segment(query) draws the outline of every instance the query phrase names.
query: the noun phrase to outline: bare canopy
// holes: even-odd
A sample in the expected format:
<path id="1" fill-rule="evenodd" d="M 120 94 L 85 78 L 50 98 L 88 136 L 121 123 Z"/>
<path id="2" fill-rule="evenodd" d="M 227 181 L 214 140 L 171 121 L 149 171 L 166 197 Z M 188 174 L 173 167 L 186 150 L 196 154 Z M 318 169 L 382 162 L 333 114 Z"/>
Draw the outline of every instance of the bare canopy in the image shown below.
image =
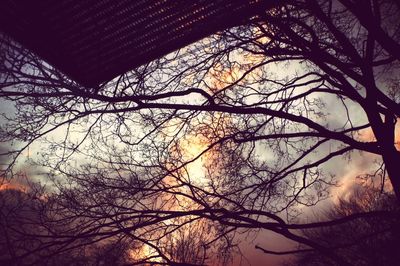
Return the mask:
<path id="1" fill-rule="evenodd" d="M 331 247 L 302 235 L 300 230 L 341 224 L 357 219 L 379 215 L 394 217 L 396 213 L 385 211 L 362 212 L 328 221 L 297 223 L 296 219 L 303 210 L 331 196 L 332 187 L 348 172 L 352 162 L 361 157 L 370 162 L 362 169 L 365 177 L 380 178 L 383 189 L 389 182 L 396 196 L 400 199 L 399 152 L 396 143 L 395 128 L 400 113 L 399 94 L 400 39 L 399 3 L 394 0 L 353 1 L 349 0 L 290 0 L 259 14 L 249 23 L 223 31 L 130 71 L 96 88 L 83 88 L 6 37 L 2 35 L 0 96 L 9 110 L 3 113 L 0 140 L 11 148 L 2 155 L 8 159 L 1 175 L 9 177 L 18 172 L 22 155 L 29 148 L 36 153 L 29 158 L 30 166 L 47 174 L 48 190 L 35 196 L 40 217 L 37 230 L 22 232 L 16 228 L 14 232 L 36 241 L 31 250 L 22 249 L 9 255 L 17 261 L 29 257 L 40 260 L 107 241 L 117 242 L 129 247 L 131 264 L 154 263 L 171 265 L 206 264 L 226 264 L 230 257 L 219 254 L 239 254 L 238 235 L 262 231 L 271 231 L 316 250 L 342 265 L 352 265 Z M 198 253 L 194 253 L 188 241 L 188 234 Z M 257 246 L 265 252 L 269 247 Z"/>

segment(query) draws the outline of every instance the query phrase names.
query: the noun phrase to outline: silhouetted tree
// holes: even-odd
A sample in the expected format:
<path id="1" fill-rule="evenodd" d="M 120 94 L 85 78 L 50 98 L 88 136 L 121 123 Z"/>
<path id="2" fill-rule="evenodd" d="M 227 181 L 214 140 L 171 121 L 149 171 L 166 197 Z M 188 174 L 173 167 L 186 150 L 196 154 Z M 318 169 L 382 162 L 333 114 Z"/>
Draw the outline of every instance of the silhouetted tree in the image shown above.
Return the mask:
<path id="1" fill-rule="evenodd" d="M 55 251 L 49 246 L 45 249 L 41 248 L 41 238 L 33 236 L 35 234 L 44 234 L 49 232 L 48 228 L 44 228 L 40 220 L 41 212 L 40 207 L 42 204 L 41 200 L 36 197 L 39 193 L 28 193 L 15 188 L 5 188 L 0 191 L 0 226 L 1 230 L 0 239 L 0 253 L 1 251 L 0 262 L 1 265 L 29 265 L 37 263 L 38 259 L 42 265 L 85 265 L 86 260 L 81 256 L 70 252 L 63 252 L 62 256 L 54 257 L 48 256 Z"/>
<path id="2" fill-rule="evenodd" d="M 352 265 L 397 265 L 400 259 L 399 236 L 400 236 L 399 223 L 399 217 L 368 217 L 370 218 L 361 219 L 344 224 L 335 226 L 308 230 L 303 232 L 306 237 L 331 248 Z M 342 199 L 331 209 L 324 214 L 321 220 L 331 220 L 343 218 L 351 214 L 373 211 L 398 211 L 399 207 L 394 194 L 384 194 L 379 190 L 374 188 L 359 187 L 349 199 Z M 316 251 L 298 253 L 290 265 L 341 265 Z M 307 247 L 302 246 L 299 250 L 305 250 Z"/>
<path id="3" fill-rule="evenodd" d="M 72 230 L 59 224 L 49 228 L 50 224 L 43 221 L 43 208 L 47 205 L 47 200 L 43 197 L 43 189 L 36 184 L 32 184 L 26 192 L 16 188 L 5 188 L 0 191 L 0 227 L 1 231 L 0 240 L 0 265 L 7 265 L 77 265 L 127 265 L 133 261 L 129 251 L 135 248 L 134 244 L 126 241 L 126 239 L 109 238 L 105 241 L 101 241 L 94 244 L 83 245 L 78 249 L 69 249 L 66 247 L 62 250 L 53 249 L 51 245 L 44 243 L 46 237 L 50 237 L 61 229 L 65 231 Z"/>
<path id="4" fill-rule="evenodd" d="M 400 113 L 398 72 L 400 55 L 399 32 L 399 4 L 393 0 L 354 1 L 350 0 L 289 0 L 280 2 L 273 8 L 259 13 L 249 24 L 224 31 L 129 72 L 93 90 L 83 88 L 4 36 L 1 43 L 1 79 L 0 96 L 5 104 L 0 135 L 1 142 L 14 142 L 14 149 L 4 154 L 10 160 L 2 174 L 10 177 L 17 166 L 17 160 L 28 147 L 40 154 L 31 160 L 47 170 L 55 184 L 42 211 L 42 223 L 60 227 L 41 242 L 43 248 L 51 245 L 61 250 L 78 248 L 109 238 L 128 238 L 151 249 L 149 260 L 172 264 L 174 255 L 160 248 L 161 243 L 185 224 L 208 223 L 208 240 L 202 245 L 209 251 L 222 248 L 228 251 L 235 250 L 234 233 L 243 230 L 270 230 L 315 249 L 344 265 L 344 261 L 326 245 L 314 242 L 302 236 L 296 230 L 327 225 L 322 223 L 292 224 L 290 220 L 299 214 L 298 205 L 310 206 L 328 197 L 330 187 L 336 180 L 325 167 L 334 160 L 353 157 L 355 151 L 376 156 L 382 176 L 387 174 L 396 195 L 400 195 L 399 163 L 400 155 L 395 145 L 395 126 Z M 363 215 L 350 216 L 335 223 L 356 219 Z M 34 148 L 40 142 L 41 150 Z"/>

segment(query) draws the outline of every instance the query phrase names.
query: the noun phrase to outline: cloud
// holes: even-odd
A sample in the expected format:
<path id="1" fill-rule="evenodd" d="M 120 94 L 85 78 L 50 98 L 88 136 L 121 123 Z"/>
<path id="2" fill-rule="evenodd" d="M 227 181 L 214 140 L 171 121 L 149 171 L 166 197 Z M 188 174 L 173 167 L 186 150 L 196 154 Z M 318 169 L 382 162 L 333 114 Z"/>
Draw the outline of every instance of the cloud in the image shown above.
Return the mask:
<path id="1" fill-rule="evenodd" d="M 7 145 L 3 144 L 0 144 L 0 165 L 2 166 L 6 165 L 9 161 L 10 160 L 8 155 L 1 155 L 6 153 L 9 152 L 10 148 Z"/>
<path id="2" fill-rule="evenodd" d="M 0 190 L 17 190 L 25 192 L 29 191 L 32 184 L 36 180 L 42 175 L 41 167 L 28 164 L 25 160 L 21 160 L 17 163 L 15 167 L 13 176 L 10 178 L 3 175 L 5 170 L 8 166 L 11 161 L 11 156 L 7 153 L 11 150 L 9 145 L 1 142 L 0 147 L 0 154 Z"/>
<path id="3" fill-rule="evenodd" d="M 371 175 L 375 174 L 381 163 L 380 156 L 365 152 L 360 152 L 352 155 L 351 160 L 345 165 L 343 174 L 338 179 L 338 186 L 332 187 L 331 192 L 333 197 L 332 199 L 334 203 L 337 203 L 340 198 L 344 199 L 348 199 L 355 191 L 359 187 L 362 180 L 360 177 L 367 175 Z M 375 177 L 369 177 L 365 180 L 376 186 L 381 185 L 381 177 L 378 172 Z"/>

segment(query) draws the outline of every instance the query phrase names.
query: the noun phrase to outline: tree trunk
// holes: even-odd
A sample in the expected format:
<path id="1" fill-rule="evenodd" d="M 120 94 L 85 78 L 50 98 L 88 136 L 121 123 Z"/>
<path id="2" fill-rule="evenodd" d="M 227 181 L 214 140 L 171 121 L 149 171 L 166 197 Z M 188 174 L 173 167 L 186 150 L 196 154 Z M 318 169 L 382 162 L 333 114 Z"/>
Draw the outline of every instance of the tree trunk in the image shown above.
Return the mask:
<path id="1" fill-rule="evenodd" d="M 397 198 L 399 203 L 400 203 L 400 152 L 395 149 L 395 147 L 393 147 L 390 151 L 386 151 L 383 156 L 383 160 L 385 164 L 386 170 L 393 188 L 395 194 Z"/>
<path id="2" fill-rule="evenodd" d="M 379 113 L 373 112 L 367 112 L 367 115 L 371 124 L 371 127 L 379 145 L 381 149 L 381 153 L 384 164 L 395 194 L 399 204 L 400 204 L 400 152 L 396 150 L 395 143 L 395 126 L 397 122 L 396 116 L 392 114 L 386 114 L 383 122 Z M 372 110 L 377 110 L 377 106 L 376 102 L 371 103 Z"/>

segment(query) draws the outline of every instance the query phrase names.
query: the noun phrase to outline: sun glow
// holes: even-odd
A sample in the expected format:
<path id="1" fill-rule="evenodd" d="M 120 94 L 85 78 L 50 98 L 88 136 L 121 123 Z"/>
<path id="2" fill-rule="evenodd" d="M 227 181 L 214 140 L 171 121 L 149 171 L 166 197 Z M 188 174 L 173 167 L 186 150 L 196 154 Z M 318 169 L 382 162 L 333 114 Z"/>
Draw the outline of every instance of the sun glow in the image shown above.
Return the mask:
<path id="1" fill-rule="evenodd" d="M 184 167 L 187 177 L 190 181 L 202 183 L 206 181 L 205 176 L 206 171 L 205 166 L 208 157 L 205 151 L 207 150 L 208 144 L 204 139 L 198 136 L 190 136 L 189 138 L 181 140 L 179 145 L 181 149 L 182 154 L 182 158 L 184 162 L 188 162 L 188 164 Z"/>
<path id="2" fill-rule="evenodd" d="M 162 262 L 162 260 L 158 255 L 157 251 L 149 245 L 148 244 L 144 244 L 138 249 L 131 249 L 128 254 L 128 255 L 132 260 L 137 261 L 139 257 L 139 260 L 144 260 L 148 263 L 157 263 Z M 142 264 L 145 265 L 151 265 L 149 264 Z"/>
<path id="3" fill-rule="evenodd" d="M 170 145 L 166 150 L 168 154 L 165 158 L 165 166 L 169 173 L 158 184 L 163 190 L 155 204 L 160 202 L 161 209 L 171 211 L 189 211 L 204 207 L 201 203 L 195 202 L 191 196 L 201 197 L 202 193 L 211 189 L 219 189 L 223 181 L 222 174 L 227 159 L 223 157 L 221 148 L 215 142 L 231 133 L 232 118 L 229 114 L 215 113 L 203 113 L 196 118 L 192 120 L 189 127 L 185 127 L 186 120 L 179 118 L 169 120 L 159 132 L 160 138 Z M 168 219 L 157 225 L 157 230 L 161 230 L 159 234 L 166 233 L 155 240 L 147 240 L 150 245 L 145 243 L 141 246 L 131 250 L 129 254 L 134 261 L 144 261 L 149 264 L 154 264 L 165 261 L 158 252 L 166 252 L 162 249 L 172 247 L 176 248 L 184 244 L 187 252 L 193 254 L 197 252 L 195 243 L 213 239 L 217 233 L 210 225 L 210 221 L 205 221 L 194 215 L 186 215 L 188 216 Z M 211 72 L 212 77 L 208 79 L 209 85 L 208 89 L 215 93 L 236 82 L 240 83 L 246 70 L 235 65 L 230 68 L 218 64 Z M 175 226 L 184 224 L 169 233 L 162 232 L 164 226 Z M 215 197 L 205 197 L 206 204 L 211 204 L 215 202 Z M 172 260 L 174 254 L 167 254 Z M 157 248 L 152 247 L 154 244 Z M 182 258 L 174 258 L 180 260 Z"/>

